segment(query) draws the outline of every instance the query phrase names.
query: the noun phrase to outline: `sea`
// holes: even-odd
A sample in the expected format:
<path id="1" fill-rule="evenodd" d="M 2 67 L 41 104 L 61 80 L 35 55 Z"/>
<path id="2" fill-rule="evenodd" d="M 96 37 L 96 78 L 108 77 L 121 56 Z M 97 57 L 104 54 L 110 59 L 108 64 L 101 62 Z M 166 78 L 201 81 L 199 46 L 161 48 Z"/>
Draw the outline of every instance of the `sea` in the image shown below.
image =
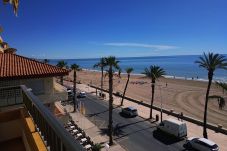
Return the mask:
<path id="1" fill-rule="evenodd" d="M 169 78 L 192 80 L 207 81 L 207 70 L 198 66 L 199 65 L 194 62 L 199 59 L 199 55 L 183 55 L 179 56 L 161 56 L 139 57 L 122 57 L 116 58 L 121 62 L 119 63 L 121 70 L 122 68 L 122 73 L 125 73 L 124 69 L 129 67 L 133 67 L 134 71 L 133 70 L 133 74 L 141 74 L 144 70 L 146 68 L 152 65 L 156 65 L 162 67 L 166 72 L 166 77 Z M 66 61 L 68 66 L 70 67 L 70 65 L 75 63 L 79 65 L 80 65 L 81 68 L 88 70 L 100 70 L 98 69 L 94 69 L 93 66 L 95 63 L 99 62 L 99 58 L 94 58 L 92 59 L 50 59 L 50 64 L 55 65 L 59 62 L 58 61 L 62 60 Z M 227 70 L 219 70 L 215 70 L 213 80 L 218 81 L 227 82 Z M 227 54 L 223 56 L 227 57 Z"/>

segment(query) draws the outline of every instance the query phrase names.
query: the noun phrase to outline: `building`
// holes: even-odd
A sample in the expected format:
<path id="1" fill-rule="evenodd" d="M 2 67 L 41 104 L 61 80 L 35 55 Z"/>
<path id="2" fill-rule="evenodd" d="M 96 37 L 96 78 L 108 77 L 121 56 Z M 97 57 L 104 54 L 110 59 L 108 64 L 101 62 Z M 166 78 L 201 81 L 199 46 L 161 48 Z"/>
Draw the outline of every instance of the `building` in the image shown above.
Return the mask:
<path id="1" fill-rule="evenodd" d="M 56 83 L 54 77 L 59 76 L 63 76 L 68 74 L 68 70 L 63 69 L 28 58 L 12 53 L 0 53 L 0 150 L 15 151 L 45 151 L 49 150 L 53 151 L 84 150 L 82 146 L 65 130 L 63 126 L 51 111 L 51 107 L 54 107 L 54 102 L 67 99 L 68 95 L 66 90 L 60 84 Z"/>
<path id="2" fill-rule="evenodd" d="M 62 100 L 66 100 L 68 96 L 66 90 L 60 84 L 56 83 L 54 77 L 59 76 L 63 76 L 68 74 L 68 70 L 63 69 L 47 64 L 31 59 L 25 57 L 10 53 L 0 53 L 0 105 L 1 107 L 18 104 L 22 103 L 21 92 L 20 94 L 20 89 L 12 89 L 12 87 L 18 87 L 21 85 L 25 85 L 37 96 L 42 100 L 44 104 L 48 104 L 49 105 L 56 101 Z"/>

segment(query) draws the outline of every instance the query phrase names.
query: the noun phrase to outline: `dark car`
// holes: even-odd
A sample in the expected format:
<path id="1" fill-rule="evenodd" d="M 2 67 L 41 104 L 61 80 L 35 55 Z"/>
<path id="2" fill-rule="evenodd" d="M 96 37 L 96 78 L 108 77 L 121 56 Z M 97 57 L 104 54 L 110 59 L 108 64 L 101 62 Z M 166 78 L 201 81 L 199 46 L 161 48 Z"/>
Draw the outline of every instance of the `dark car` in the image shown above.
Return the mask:
<path id="1" fill-rule="evenodd" d="M 138 115 L 137 110 L 136 108 L 132 107 L 127 107 L 122 109 L 122 114 L 126 115 L 130 117 L 136 117 Z"/>

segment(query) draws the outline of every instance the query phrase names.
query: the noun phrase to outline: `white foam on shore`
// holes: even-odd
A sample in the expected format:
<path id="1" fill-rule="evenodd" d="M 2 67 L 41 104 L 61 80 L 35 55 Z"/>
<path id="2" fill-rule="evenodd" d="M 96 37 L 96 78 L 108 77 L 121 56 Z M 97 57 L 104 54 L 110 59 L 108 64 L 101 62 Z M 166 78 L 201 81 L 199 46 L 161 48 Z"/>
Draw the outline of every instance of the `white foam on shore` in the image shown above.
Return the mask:
<path id="1" fill-rule="evenodd" d="M 173 79 L 186 80 L 197 81 L 204 82 L 208 82 L 208 79 L 204 79 L 200 78 L 196 79 L 198 78 L 189 78 L 177 76 L 167 75 L 162 76 L 169 79 Z M 226 78 L 222 78 L 218 77 L 219 78 L 214 77 L 213 79 L 213 83 L 214 81 L 227 83 L 227 79 Z M 82 70 L 86 71 L 97 72 L 102 72 L 99 70 L 91 69 L 87 69 L 83 68 Z M 145 76 L 144 74 L 140 73 L 133 73 L 130 75 L 139 76 Z M 122 73 L 120 74 L 127 75 L 127 73 L 126 73 Z M 105 69 L 104 72 L 106 72 Z M 115 73 L 117 73 L 116 71 Z"/>

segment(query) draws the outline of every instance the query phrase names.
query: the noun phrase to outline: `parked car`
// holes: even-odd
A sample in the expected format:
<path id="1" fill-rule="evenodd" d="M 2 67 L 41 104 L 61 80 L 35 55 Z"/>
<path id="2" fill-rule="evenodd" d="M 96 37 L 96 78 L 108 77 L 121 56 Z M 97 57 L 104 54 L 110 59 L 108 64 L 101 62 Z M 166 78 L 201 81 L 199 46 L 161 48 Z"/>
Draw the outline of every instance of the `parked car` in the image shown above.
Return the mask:
<path id="1" fill-rule="evenodd" d="M 71 89 L 67 89 L 68 96 L 68 100 L 72 100 L 74 92 L 73 94 L 73 91 Z"/>
<path id="2" fill-rule="evenodd" d="M 77 97 L 80 98 L 85 98 L 86 96 L 86 94 L 83 90 L 82 93 L 81 91 Z"/>
<path id="3" fill-rule="evenodd" d="M 138 114 L 137 109 L 133 107 L 127 107 L 122 109 L 122 114 L 126 115 L 130 117 L 136 117 Z"/>
<path id="4" fill-rule="evenodd" d="M 182 138 L 187 136 L 187 127 L 185 122 L 183 122 L 173 119 L 168 119 L 163 121 L 158 125 L 157 129 L 167 133 L 174 136 L 178 138 Z"/>
<path id="5" fill-rule="evenodd" d="M 201 138 L 191 137 L 187 139 L 185 144 L 183 146 L 184 148 L 189 149 L 195 149 L 201 151 L 218 151 L 219 149 L 218 145 L 212 141 L 205 138 Z"/>

